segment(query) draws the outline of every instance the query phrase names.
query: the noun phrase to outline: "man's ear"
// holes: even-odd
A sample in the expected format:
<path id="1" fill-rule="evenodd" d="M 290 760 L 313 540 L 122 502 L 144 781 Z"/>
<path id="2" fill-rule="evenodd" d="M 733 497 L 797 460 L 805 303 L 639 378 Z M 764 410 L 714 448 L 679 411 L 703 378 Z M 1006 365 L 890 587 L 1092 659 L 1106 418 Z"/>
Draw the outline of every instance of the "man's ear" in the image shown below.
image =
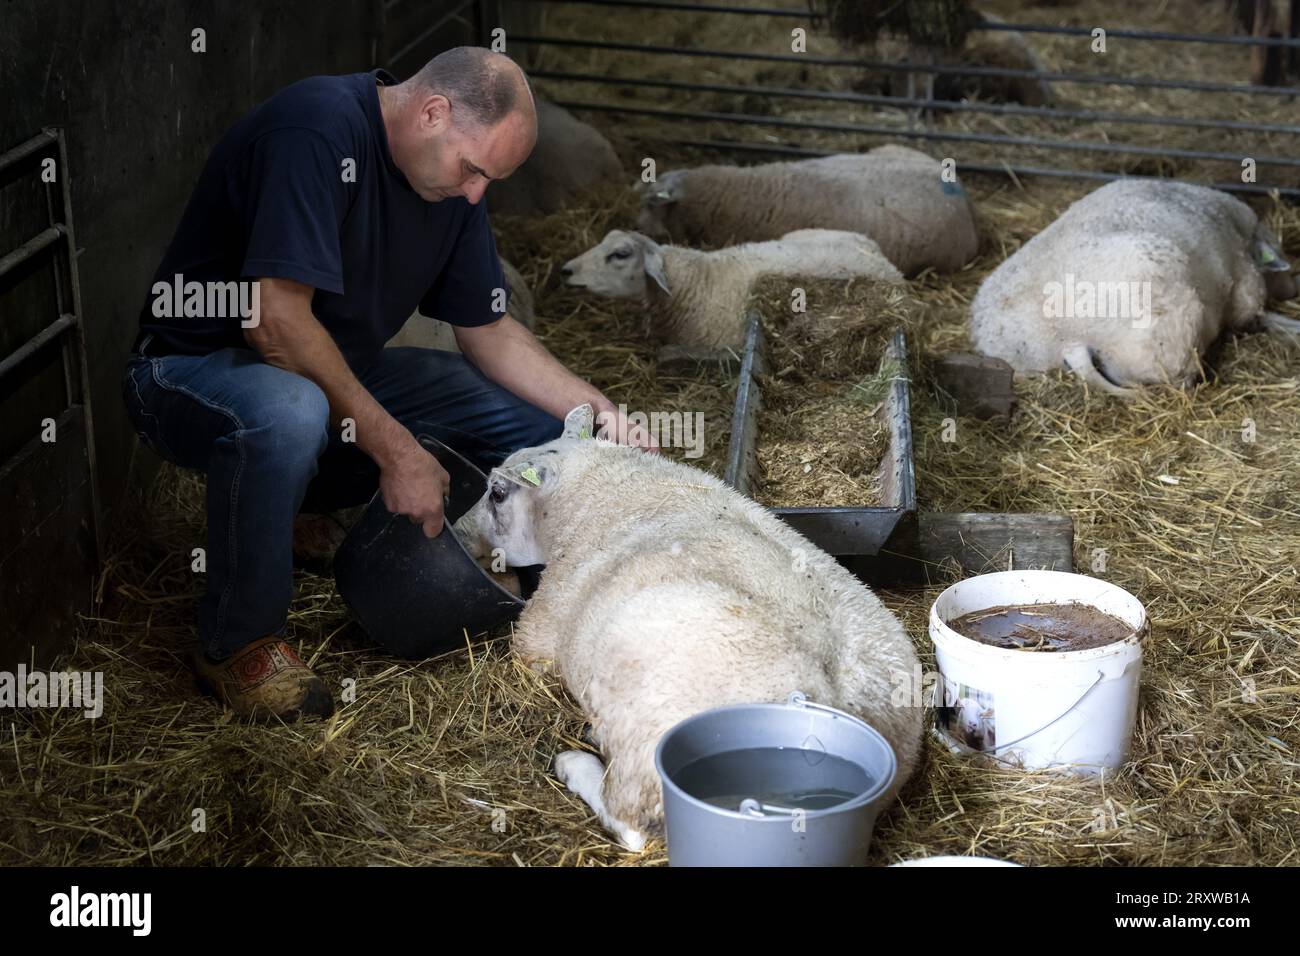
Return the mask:
<path id="1" fill-rule="evenodd" d="M 643 237 L 644 247 L 644 261 L 646 275 L 654 281 L 662 290 L 666 294 L 671 294 L 664 269 L 664 263 L 661 248 L 655 241 Z"/>
<path id="2" fill-rule="evenodd" d="M 583 404 L 574 408 L 566 415 L 562 437 L 566 439 L 591 439 L 593 432 L 594 411 L 590 404 Z"/>

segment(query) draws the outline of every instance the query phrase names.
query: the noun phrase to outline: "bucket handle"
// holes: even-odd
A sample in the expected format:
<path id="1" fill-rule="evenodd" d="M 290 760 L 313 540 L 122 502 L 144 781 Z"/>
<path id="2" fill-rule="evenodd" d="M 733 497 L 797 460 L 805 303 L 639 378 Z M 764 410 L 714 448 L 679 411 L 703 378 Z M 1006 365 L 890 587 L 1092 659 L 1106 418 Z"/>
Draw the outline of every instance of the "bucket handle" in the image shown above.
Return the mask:
<path id="1" fill-rule="evenodd" d="M 809 700 L 803 692 L 797 690 L 790 693 L 787 698 L 786 705 L 791 706 L 819 710 L 837 716 L 853 720 L 857 720 L 853 716 L 841 710 Z"/>
<path id="2" fill-rule="evenodd" d="M 1008 743 L 997 745 L 989 751 L 977 751 L 987 753 L 996 753 L 1000 750 L 1019 744 L 1045 730 L 1072 712 L 1105 678 L 1105 673 L 1099 670 L 1096 679 L 1073 704 L 1055 718 L 1034 731 Z"/>

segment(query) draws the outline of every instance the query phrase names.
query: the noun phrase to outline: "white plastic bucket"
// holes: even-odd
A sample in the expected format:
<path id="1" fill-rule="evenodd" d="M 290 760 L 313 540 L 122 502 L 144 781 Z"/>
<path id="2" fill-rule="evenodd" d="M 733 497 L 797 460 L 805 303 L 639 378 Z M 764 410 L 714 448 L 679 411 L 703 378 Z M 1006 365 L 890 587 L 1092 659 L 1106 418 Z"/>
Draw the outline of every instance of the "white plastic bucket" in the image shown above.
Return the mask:
<path id="1" fill-rule="evenodd" d="M 931 607 L 929 627 L 941 680 L 936 688 L 936 732 L 956 752 L 984 751 L 1007 764 L 1033 769 L 1060 767 L 1091 775 L 1121 766 L 1128 754 L 1136 716 L 1143 638 L 1147 631 L 1147 612 L 1135 597 L 1115 585 L 1083 575 L 1055 571 L 1027 570 L 992 573 L 971 578 L 947 588 Z M 962 636 L 946 623 L 968 613 L 1003 606 L 1025 604 L 1085 604 L 1131 624 L 1132 636 L 1109 645 L 1077 651 L 1040 652 L 1002 649 Z"/>

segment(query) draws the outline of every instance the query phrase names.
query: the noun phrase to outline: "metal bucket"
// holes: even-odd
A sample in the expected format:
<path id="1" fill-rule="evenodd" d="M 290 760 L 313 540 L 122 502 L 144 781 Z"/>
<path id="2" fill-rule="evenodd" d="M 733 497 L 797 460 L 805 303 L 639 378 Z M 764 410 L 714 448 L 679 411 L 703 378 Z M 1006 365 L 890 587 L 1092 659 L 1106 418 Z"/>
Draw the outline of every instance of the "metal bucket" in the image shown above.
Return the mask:
<path id="1" fill-rule="evenodd" d="M 897 773 L 896 755 L 880 733 L 851 714 L 810 702 L 796 691 L 785 704 L 736 705 L 709 710 L 682 721 L 663 735 L 656 749 L 655 762 L 662 781 L 665 828 L 671 866 L 857 866 L 865 863 L 875 822 Z M 803 788 L 825 786 L 820 775 L 843 762 L 853 765 L 865 778 L 858 792 L 825 809 L 800 809 L 764 803 L 761 793 L 795 793 Z M 693 764 L 726 754 L 738 754 L 741 764 L 733 764 L 735 777 L 720 786 L 756 794 L 731 810 L 707 801 L 713 796 L 693 785 Z M 786 768 L 785 779 L 774 779 L 755 767 L 747 774 L 742 761 L 753 751 L 769 752 L 778 748 L 800 756 Z"/>
<path id="2" fill-rule="evenodd" d="M 466 640 L 516 618 L 538 583 L 538 568 L 517 568 L 523 599 L 500 587 L 470 556 L 450 526 L 478 502 L 486 490 L 487 478 L 473 464 L 432 437 L 421 435 L 418 439 L 450 475 L 450 487 L 443 531 L 431 540 L 405 516 L 390 514 L 378 492 L 349 532 L 334 557 L 334 572 L 338 590 L 368 635 L 388 653 L 402 658 L 423 659 L 465 646 Z"/>

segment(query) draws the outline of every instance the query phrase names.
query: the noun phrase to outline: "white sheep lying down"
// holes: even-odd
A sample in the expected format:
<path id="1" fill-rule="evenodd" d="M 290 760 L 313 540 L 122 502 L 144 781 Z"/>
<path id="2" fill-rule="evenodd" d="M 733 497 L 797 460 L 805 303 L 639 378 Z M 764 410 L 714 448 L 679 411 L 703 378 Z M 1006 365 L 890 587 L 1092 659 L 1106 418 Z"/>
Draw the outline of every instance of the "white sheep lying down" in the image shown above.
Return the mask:
<path id="1" fill-rule="evenodd" d="M 424 315 L 416 311 L 409 318 L 397 334 L 386 343 L 386 347 L 416 347 L 450 351 L 460 351 L 454 332 L 454 327 L 446 322 Z M 536 321 L 533 294 L 522 274 L 507 260 L 501 258 L 500 262 L 507 282 L 508 295 L 507 314 L 531 331 L 535 329 Z"/>
<path id="2" fill-rule="evenodd" d="M 1262 325 L 1288 332 L 1300 331 L 1300 324 L 1265 311 L 1269 288 L 1282 297 L 1296 294 L 1277 241 L 1246 204 L 1216 189 L 1173 181 L 1119 180 L 1102 187 L 1076 202 L 986 278 L 973 300 L 970 318 L 971 342 L 980 353 L 1007 361 L 1017 372 L 1033 374 L 1067 366 L 1091 385 L 1114 394 L 1132 395 L 1136 386 L 1163 383 L 1188 385 L 1199 375 L 1201 354 L 1226 330 L 1248 330 Z"/>
<path id="3" fill-rule="evenodd" d="M 592 737 L 609 766 L 585 751 L 567 751 L 556 758 L 556 773 L 627 847 L 638 849 L 662 823 L 662 793 L 652 755 L 661 736 L 679 721 L 710 708 L 741 703 L 784 702 L 792 690 L 863 718 L 889 741 L 899 764 L 891 799 L 916 766 L 921 736 L 921 708 L 910 692 L 918 664 L 911 642 L 895 616 L 852 574 L 770 513 L 711 475 L 679 462 L 593 437 L 590 405 L 570 412 L 561 439 L 513 454 L 492 474 L 484 497 L 454 527 L 470 553 L 485 557 L 499 547 L 507 565 L 546 564 L 538 587 L 515 626 L 513 648 L 529 665 L 554 667 L 592 724 Z"/>
<path id="4" fill-rule="evenodd" d="M 778 240 L 744 244 L 711 251 L 661 245 L 639 232 L 611 230 L 599 244 L 561 267 L 569 283 L 606 297 L 641 300 L 649 311 L 653 330 L 671 342 L 684 345 L 715 346 L 741 345 L 745 328 L 744 309 L 756 281 L 763 276 L 786 276 L 797 279 L 858 277 L 893 283 L 903 282 L 902 276 L 883 254 L 875 242 L 863 234 L 836 230 L 804 229 L 785 234 Z"/>
<path id="5" fill-rule="evenodd" d="M 931 266 L 942 273 L 957 270 L 977 254 L 979 241 L 970 202 L 955 175 L 946 180 L 940 163 L 920 151 L 889 144 L 862 154 L 838 154 L 820 158 L 743 167 L 712 165 L 665 173 L 642 188 L 638 230 L 653 238 L 713 246 L 774 239 L 796 229 L 817 228 L 860 232 L 874 239 L 886 257 L 907 277 Z"/>

